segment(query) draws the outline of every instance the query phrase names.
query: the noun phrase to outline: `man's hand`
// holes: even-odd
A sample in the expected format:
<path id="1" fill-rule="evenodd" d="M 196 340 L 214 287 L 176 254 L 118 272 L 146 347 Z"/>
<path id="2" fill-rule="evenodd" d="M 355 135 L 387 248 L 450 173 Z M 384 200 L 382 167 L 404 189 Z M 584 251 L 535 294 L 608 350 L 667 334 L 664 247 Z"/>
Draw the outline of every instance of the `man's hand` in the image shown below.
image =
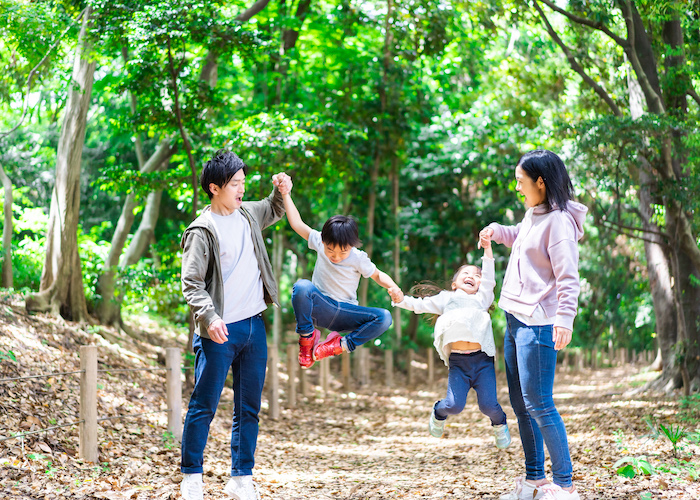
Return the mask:
<path id="1" fill-rule="evenodd" d="M 279 191 L 283 196 L 290 194 L 293 186 L 292 180 L 290 176 L 283 172 L 273 175 L 272 178 L 273 185 L 277 186 Z"/>
<path id="2" fill-rule="evenodd" d="M 388 289 L 388 293 L 390 296 L 392 300 L 392 302 L 397 304 L 402 302 L 404 299 L 404 295 L 402 291 L 397 287 L 392 287 Z"/>
<path id="3" fill-rule="evenodd" d="M 571 342 L 572 336 L 572 331 L 564 327 L 559 327 L 555 326 L 553 333 L 553 340 L 555 343 L 554 350 L 560 350 L 567 346 Z"/>
<path id="4" fill-rule="evenodd" d="M 222 319 L 217 319 L 211 323 L 207 329 L 207 331 L 211 340 L 219 344 L 225 343 L 228 339 L 228 332 L 225 324 Z"/>

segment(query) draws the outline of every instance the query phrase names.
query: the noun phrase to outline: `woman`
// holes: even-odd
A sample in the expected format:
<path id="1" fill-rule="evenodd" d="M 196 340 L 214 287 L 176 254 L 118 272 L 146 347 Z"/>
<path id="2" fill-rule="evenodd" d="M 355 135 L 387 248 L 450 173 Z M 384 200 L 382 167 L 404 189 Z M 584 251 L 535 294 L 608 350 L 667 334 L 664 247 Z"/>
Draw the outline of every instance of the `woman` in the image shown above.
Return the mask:
<path id="1" fill-rule="evenodd" d="M 528 209 L 522 221 L 517 226 L 505 226 L 493 223 L 482 230 L 480 235 L 512 248 L 498 306 L 506 312 L 507 326 L 504 343 L 504 353 L 511 404 L 518 419 L 520 435 L 525 455 L 526 476 L 517 479 L 515 489 L 500 500 L 580 500 L 572 481 L 572 467 L 565 426 L 556 408 L 552 397 L 557 351 L 569 344 L 580 291 L 577 242 L 583 235 L 583 222 L 588 208 L 571 200 L 573 187 L 563 162 L 556 154 L 544 149 L 526 153 L 515 168 L 516 190 L 524 196 Z M 546 479 L 544 468 L 544 443 L 548 449 L 552 463 L 553 484 Z"/>

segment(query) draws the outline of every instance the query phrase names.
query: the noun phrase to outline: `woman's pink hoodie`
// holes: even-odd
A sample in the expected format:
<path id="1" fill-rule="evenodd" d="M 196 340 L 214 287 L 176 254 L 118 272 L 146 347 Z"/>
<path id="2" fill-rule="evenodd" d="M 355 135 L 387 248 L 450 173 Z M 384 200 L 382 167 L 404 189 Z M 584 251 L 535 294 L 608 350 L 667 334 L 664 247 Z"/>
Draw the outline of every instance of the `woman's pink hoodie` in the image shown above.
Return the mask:
<path id="1" fill-rule="evenodd" d="M 580 286 L 578 268 L 578 242 L 584 234 L 583 225 L 587 208 L 580 203 L 568 201 L 566 211 L 555 208 L 547 213 L 547 206 L 543 204 L 529 209 L 521 222 L 515 226 L 504 226 L 493 222 L 488 226 L 494 230 L 492 241 L 512 248 L 499 302 L 499 308 L 531 317 L 540 303 L 548 317 L 555 317 L 554 324 L 572 330 L 577 308 Z"/>

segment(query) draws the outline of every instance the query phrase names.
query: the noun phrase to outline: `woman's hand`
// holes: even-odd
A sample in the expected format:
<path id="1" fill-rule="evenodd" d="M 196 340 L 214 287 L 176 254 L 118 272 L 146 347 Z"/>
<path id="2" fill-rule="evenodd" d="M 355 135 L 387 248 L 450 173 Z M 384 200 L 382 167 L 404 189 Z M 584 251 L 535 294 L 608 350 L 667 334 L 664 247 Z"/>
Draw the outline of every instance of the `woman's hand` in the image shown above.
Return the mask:
<path id="1" fill-rule="evenodd" d="M 553 334 L 553 340 L 555 344 L 555 350 L 560 350 L 567 346 L 571 342 L 572 336 L 572 330 L 563 327 L 559 327 L 555 326 Z"/>

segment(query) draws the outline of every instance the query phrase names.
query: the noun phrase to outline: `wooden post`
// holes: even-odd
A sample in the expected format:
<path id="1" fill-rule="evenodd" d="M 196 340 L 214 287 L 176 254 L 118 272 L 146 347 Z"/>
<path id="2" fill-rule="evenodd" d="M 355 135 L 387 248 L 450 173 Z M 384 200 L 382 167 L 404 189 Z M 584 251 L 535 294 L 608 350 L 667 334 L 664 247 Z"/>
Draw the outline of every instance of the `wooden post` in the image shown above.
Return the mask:
<path id="1" fill-rule="evenodd" d="M 434 354 L 433 356 L 434 348 L 430 347 L 426 349 L 427 361 L 427 371 L 428 369 L 427 378 L 428 385 L 432 385 L 434 381 Z"/>
<path id="2" fill-rule="evenodd" d="M 80 405 L 79 414 L 80 418 L 79 431 L 79 457 L 87 462 L 99 463 L 97 436 L 97 346 L 80 346 L 80 367 L 81 371 L 80 380 Z"/>
<path id="3" fill-rule="evenodd" d="M 279 353 L 277 344 L 272 343 L 269 347 L 268 358 L 268 379 L 270 382 L 269 409 L 269 417 L 274 420 L 278 419 L 280 414 L 279 399 L 279 370 L 278 366 L 279 358 Z"/>
<path id="4" fill-rule="evenodd" d="M 168 411 L 168 431 L 172 433 L 174 439 L 181 442 L 183 428 L 182 419 L 182 400 L 181 357 L 180 348 L 171 348 L 165 349 L 166 369 L 166 395 Z"/>
<path id="5" fill-rule="evenodd" d="M 301 397 L 307 397 L 309 392 L 308 387 L 309 383 L 308 382 L 308 369 L 302 369 L 299 371 L 300 393 Z"/>
<path id="6" fill-rule="evenodd" d="M 599 365 L 598 362 L 598 348 L 594 347 L 592 351 L 591 360 L 591 366 L 593 369 L 597 369 Z"/>
<path id="7" fill-rule="evenodd" d="M 393 352 L 391 349 L 387 349 L 384 351 L 385 371 L 385 385 L 388 387 L 392 387 L 394 383 L 393 378 Z"/>
<path id="8" fill-rule="evenodd" d="M 581 349 L 579 349 L 576 354 L 577 364 L 577 370 L 579 371 L 583 371 L 585 367 L 585 352 Z"/>
<path id="9" fill-rule="evenodd" d="M 271 379 L 269 404 L 270 416 L 273 420 L 278 419 L 280 414 L 280 407 L 279 394 L 280 396 L 279 365 L 280 358 L 279 347 L 281 342 L 282 330 L 282 316 L 280 307 L 273 307 L 272 344 L 269 348 L 271 351 L 268 358 L 269 362 L 269 375 Z M 284 236 L 283 231 L 278 230 L 273 233 L 272 263 L 273 271 L 275 276 L 281 276 L 284 252 Z"/>
<path id="10" fill-rule="evenodd" d="M 369 370 L 368 365 L 369 351 L 366 346 L 360 346 L 355 349 L 354 354 L 356 358 L 355 366 L 356 368 L 356 381 L 360 386 L 364 386 L 368 385 L 369 381 Z"/>
<path id="11" fill-rule="evenodd" d="M 344 352 L 341 356 L 341 374 L 342 382 L 344 390 L 349 391 L 351 388 L 351 375 L 350 356 L 350 352 Z"/>
<path id="12" fill-rule="evenodd" d="M 408 378 L 409 389 L 413 389 L 415 380 L 415 372 L 413 364 L 414 354 L 413 350 L 409 348 L 407 351 Z"/>
<path id="13" fill-rule="evenodd" d="M 329 366 L 330 358 L 324 358 L 319 362 L 320 382 L 322 393 L 325 398 L 329 391 L 330 368 Z"/>
<path id="14" fill-rule="evenodd" d="M 288 382 L 288 408 L 296 408 L 296 375 L 298 363 L 297 356 L 297 346 L 294 344 L 287 344 L 287 360 Z"/>
<path id="15" fill-rule="evenodd" d="M 369 385 L 371 382 L 371 349 L 369 345 L 364 351 L 363 355 L 364 359 L 364 373 L 365 385 Z"/>

